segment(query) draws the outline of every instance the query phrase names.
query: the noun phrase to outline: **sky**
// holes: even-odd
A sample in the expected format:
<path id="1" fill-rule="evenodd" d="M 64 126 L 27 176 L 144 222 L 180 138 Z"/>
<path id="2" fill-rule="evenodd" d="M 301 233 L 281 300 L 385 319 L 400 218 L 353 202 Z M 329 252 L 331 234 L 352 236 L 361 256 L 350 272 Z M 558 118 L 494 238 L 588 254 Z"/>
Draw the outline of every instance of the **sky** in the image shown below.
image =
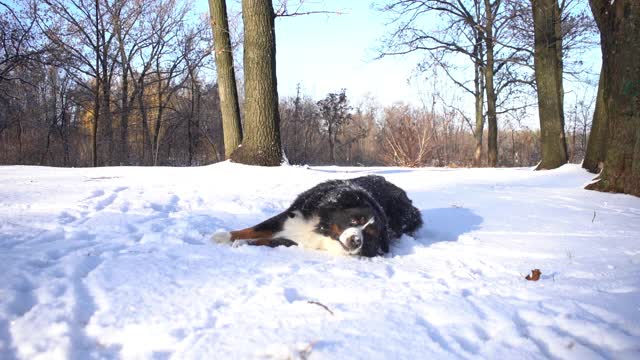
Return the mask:
<path id="1" fill-rule="evenodd" d="M 299 81 L 304 92 L 314 98 L 323 98 L 327 93 L 346 88 L 348 96 L 357 99 L 370 94 L 385 105 L 398 101 L 419 102 L 420 88 L 407 83 L 419 59 L 417 56 L 391 57 L 376 60 L 376 50 L 385 31 L 384 18 L 380 12 L 371 7 L 371 0 L 341 1 L 326 0 L 308 8 L 339 11 L 339 14 L 302 16 L 280 18 L 276 19 L 277 67 L 280 95 L 294 95 Z"/>
<path id="2" fill-rule="evenodd" d="M 305 11 L 331 11 L 337 13 L 327 14 L 318 14 L 290 17 L 280 17 L 276 19 L 276 56 L 278 87 L 279 97 L 295 96 L 297 85 L 300 84 L 302 93 L 314 99 L 321 99 L 329 93 L 339 91 L 344 87 L 347 91 L 347 96 L 356 103 L 368 96 L 372 96 L 383 105 L 388 105 L 398 101 L 420 103 L 421 86 L 407 84 L 420 57 L 412 55 L 408 56 L 378 59 L 376 50 L 385 31 L 385 17 L 371 5 L 371 0 L 318 0 L 305 2 Z M 240 1 L 227 1 L 229 15 L 240 11 Z M 207 1 L 199 0 L 196 4 L 198 11 L 208 12 Z M 298 2 L 290 1 L 291 8 Z"/>
<path id="3" fill-rule="evenodd" d="M 416 74 L 416 67 L 425 55 L 417 53 L 376 59 L 384 34 L 391 28 L 385 25 L 390 19 L 373 6 L 373 0 L 306 0 L 304 11 L 335 11 L 335 14 L 319 14 L 291 17 L 280 17 L 276 19 L 277 68 L 278 90 L 280 98 L 295 96 L 297 84 L 301 85 L 302 94 L 318 100 L 330 93 L 346 89 L 353 106 L 368 97 L 372 97 L 384 107 L 397 102 L 404 102 L 421 106 L 430 96 L 429 74 Z M 457 107 L 473 109 L 473 98 L 450 84 L 444 84 L 439 91 L 445 92 L 444 98 L 451 99 L 457 96 Z M 595 94 L 595 86 L 587 87 L 583 84 L 574 84 L 565 79 L 565 98 L 569 104 L 586 92 Z M 583 59 L 593 64 L 591 72 L 598 74 L 600 63 L 600 50 L 596 49 Z M 228 0 L 229 14 L 240 13 L 240 0 Z M 207 2 L 200 0 L 196 3 L 200 11 L 208 12 Z M 534 127 L 537 122 L 537 113 L 531 112 L 531 122 Z M 298 1 L 289 1 L 291 10 Z M 377 1 L 378 6 L 383 1 Z"/>

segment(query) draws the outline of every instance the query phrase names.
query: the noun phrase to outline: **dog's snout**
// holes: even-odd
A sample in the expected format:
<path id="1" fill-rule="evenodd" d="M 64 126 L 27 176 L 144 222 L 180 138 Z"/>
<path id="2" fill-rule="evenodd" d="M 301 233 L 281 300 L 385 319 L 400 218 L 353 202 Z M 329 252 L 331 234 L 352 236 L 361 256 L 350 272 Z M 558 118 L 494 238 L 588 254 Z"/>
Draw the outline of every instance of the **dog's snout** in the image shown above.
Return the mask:
<path id="1" fill-rule="evenodd" d="M 347 229 L 340 235 L 339 240 L 342 245 L 344 249 L 351 253 L 357 251 L 362 247 L 363 243 L 363 239 L 361 230 L 355 227 L 352 227 Z"/>
<path id="2" fill-rule="evenodd" d="M 351 235 L 347 240 L 347 246 L 351 248 L 356 248 L 360 246 L 362 242 L 362 241 L 360 237 L 356 235 Z"/>

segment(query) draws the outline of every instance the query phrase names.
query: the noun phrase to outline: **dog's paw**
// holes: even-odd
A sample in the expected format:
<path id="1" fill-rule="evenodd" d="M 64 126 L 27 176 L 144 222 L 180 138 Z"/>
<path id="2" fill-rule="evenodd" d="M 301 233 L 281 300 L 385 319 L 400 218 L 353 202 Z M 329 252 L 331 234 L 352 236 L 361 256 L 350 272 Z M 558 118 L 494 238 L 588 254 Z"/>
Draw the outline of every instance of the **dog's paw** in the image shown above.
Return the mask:
<path id="1" fill-rule="evenodd" d="M 250 244 L 248 240 L 236 240 L 230 245 L 234 248 L 236 248 Z"/>
<path id="2" fill-rule="evenodd" d="M 214 234 L 211 238 L 211 242 L 221 244 L 231 244 L 232 242 L 231 238 L 231 234 L 230 232 L 222 231 L 223 232 L 218 232 Z"/>

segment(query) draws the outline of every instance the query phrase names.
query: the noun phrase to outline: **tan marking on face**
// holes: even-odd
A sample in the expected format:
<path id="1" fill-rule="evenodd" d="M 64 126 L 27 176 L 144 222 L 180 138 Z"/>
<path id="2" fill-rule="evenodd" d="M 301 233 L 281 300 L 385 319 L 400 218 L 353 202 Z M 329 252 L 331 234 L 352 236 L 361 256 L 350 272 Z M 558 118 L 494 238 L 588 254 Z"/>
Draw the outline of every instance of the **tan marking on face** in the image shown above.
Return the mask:
<path id="1" fill-rule="evenodd" d="M 343 230 L 336 224 L 331 224 L 329 228 L 329 231 L 331 235 L 337 238 L 342 234 Z"/>

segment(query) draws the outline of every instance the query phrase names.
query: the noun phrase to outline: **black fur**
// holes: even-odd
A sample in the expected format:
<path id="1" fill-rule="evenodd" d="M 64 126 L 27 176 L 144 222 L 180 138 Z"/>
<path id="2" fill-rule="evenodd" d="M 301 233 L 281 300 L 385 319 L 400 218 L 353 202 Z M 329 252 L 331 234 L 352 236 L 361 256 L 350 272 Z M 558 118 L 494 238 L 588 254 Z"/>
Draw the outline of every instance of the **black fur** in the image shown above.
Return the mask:
<path id="1" fill-rule="evenodd" d="M 254 227 L 258 231 L 263 230 L 280 231 L 285 220 L 299 211 L 306 220 L 317 215 L 320 219 L 320 223 L 315 231 L 321 234 L 337 238 L 331 231 L 332 224 L 336 224 L 343 228 L 354 218 L 369 219 L 372 215 L 376 221 L 364 230 L 365 240 L 359 255 L 372 257 L 389 251 L 390 241 L 397 239 L 403 234 L 411 235 L 422 226 L 422 218 L 419 210 L 413 206 L 405 191 L 379 176 L 370 175 L 347 180 L 330 180 L 319 184 L 300 194 L 286 211 Z"/>

